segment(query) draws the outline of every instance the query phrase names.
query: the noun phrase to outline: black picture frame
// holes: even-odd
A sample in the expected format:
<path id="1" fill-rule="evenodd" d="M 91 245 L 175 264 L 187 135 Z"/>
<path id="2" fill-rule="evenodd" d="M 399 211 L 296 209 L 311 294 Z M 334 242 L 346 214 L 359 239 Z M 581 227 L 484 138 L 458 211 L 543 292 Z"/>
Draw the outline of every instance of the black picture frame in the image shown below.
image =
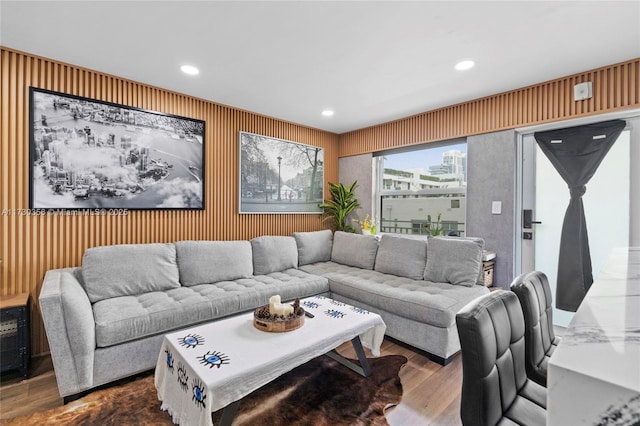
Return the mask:
<path id="1" fill-rule="evenodd" d="M 205 210 L 205 121 L 147 110 L 43 89 L 30 86 L 29 167 L 29 209 L 65 210 L 104 209 L 151 210 Z"/>
<path id="2" fill-rule="evenodd" d="M 241 131 L 239 135 L 239 214 L 322 214 L 323 210 L 319 205 L 324 201 L 324 148 Z"/>

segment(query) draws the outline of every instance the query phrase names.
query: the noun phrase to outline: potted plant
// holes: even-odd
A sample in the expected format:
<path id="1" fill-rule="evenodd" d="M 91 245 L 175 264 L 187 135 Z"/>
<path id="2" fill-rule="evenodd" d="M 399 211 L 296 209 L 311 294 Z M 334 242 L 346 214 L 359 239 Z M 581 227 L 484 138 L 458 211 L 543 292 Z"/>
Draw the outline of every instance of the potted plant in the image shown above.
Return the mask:
<path id="1" fill-rule="evenodd" d="M 329 182 L 329 188 L 332 198 L 325 201 L 319 206 L 324 209 L 325 216 L 322 221 L 333 220 L 332 226 L 336 231 L 355 232 L 354 227 L 346 223 L 346 217 L 360 205 L 355 195 L 355 189 L 357 186 L 357 181 L 354 181 L 350 186 L 346 186 L 341 183 L 336 184 Z"/>
<path id="2" fill-rule="evenodd" d="M 375 219 L 372 215 L 371 218 L 368 213 L 363 220 L 354 219 L 352 220 L 360 225 L 362 234 L 366 234 L 375 235 L 377 230 Z"/>
<path id="3" fill-rule="evenodd" d="M 441 234 L 443 230 L 443 227 L 441 223 L 441 215 L 440 211 L 437 215 L 437 219 L 436 222 L 432 221 L 431 215 L 427 215 L 427 221 L 424 226 L 426 227 L 428 233 L 433 236 L 437 236 Z"/>

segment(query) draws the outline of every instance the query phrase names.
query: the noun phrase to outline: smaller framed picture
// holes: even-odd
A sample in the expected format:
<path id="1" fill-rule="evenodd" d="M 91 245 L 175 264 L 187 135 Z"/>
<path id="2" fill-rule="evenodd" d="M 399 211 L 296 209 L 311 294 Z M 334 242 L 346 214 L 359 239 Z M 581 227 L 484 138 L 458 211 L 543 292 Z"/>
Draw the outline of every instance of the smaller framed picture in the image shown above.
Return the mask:
<path id="1" fill-rule="evenodd" d="M 320 214 L 324 211 L 319 206 L 324 198 L 324 149 L 319 147 L 299 143 L 245 132 L 239 132 L 240 158 L 239 209 L 240 213 L 286 213 Z"/>

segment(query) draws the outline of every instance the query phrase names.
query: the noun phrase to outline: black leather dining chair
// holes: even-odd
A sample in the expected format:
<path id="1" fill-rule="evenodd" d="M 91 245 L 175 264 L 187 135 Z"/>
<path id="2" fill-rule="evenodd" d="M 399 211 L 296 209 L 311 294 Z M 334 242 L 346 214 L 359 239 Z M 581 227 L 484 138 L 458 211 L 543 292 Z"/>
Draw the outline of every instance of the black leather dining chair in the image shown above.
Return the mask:
<path id="1" fill-rule="evenodd" d="M 456 314 L 456 321 L 461 347 L 463 374 L 461 405 L 461 419 L 464 426 L 526 425 L 531 426 L 546 425 L 546 389 L 528 378 L 525 369 L 525 353 L 524 320 L 522 310 L 515 294 L 509 291 L 499 290 L 485 295 L 469 303 Z"/>
<path id="2" fill-rule="evenodd" d="M 524 315 L 525 325 L 525 355 L 527 375 L 538 384 L 546 387 L 547 381 L 547 369 L 548 361 L 560 341 L 555 335 L 553 327 L 552 308 L 552 296 L 548 278 L 543 272 L 534 271 L 517 276 L 510 286 L 512 291 L 517 295 Z"/>

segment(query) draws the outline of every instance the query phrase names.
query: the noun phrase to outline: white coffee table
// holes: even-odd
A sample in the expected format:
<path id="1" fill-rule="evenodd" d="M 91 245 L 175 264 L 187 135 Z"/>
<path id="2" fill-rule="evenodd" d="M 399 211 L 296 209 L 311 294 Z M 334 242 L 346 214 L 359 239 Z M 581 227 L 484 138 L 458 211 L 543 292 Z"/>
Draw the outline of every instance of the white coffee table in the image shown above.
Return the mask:
<path id="1" fill-rule="evenodd" d="M 371 349 L 374 356 L 378 356 L 386 327 L 381 317 L 377 314 L 320 296 L 300 300 L 303 308 L 315 317 L 305 319 L 305 324 L 300 328 L 286 333 L 270 333 L 256 329 L 253 325 L 253 312 L 243 314 L 165 335 L 155 372 L 155 385 L 164 410 L 169 411 L 175 423 L 187 425 L 212 425 L 211 413 L 225 407 L 221 424 L 231 424 L 237 410 L 239 401 L 245 396 L 294 368 L 318 356 L 326 354 L 365 376 L 371 373 L 361 344 Z M 330 351 L 349 340 L 353 343 L 360 362 L 359 366 Z"/>

